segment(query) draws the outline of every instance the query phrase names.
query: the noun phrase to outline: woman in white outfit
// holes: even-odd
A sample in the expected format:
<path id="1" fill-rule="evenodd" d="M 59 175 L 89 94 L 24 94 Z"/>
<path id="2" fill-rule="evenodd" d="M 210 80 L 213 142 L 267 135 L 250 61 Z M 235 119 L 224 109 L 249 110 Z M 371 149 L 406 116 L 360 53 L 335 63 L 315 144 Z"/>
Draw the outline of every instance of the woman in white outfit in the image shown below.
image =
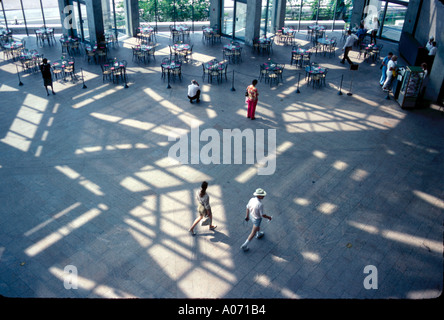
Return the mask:
<path id="1" fill-rule="evenodd" d="M 395 55 L 394 54 L 389 62 L 388 61 L 387 68 L 387 77 L 384 83 L 383 88 L 384 91 L 388 91 L 390 86 L 392 85 L 392 83 L 394 76 L 394 72 L 396 72 L 397 60 L 398 57 Z"/>
<path id="2" fill-rule="evenodd" d="M 208 184 L 205 180 L 201 185 L 201 189 L 197 192 L 196 197 L 196 198 L 198 202 L 198 209 L 199 215 L 195 220 L 189 231 L 192 235 L 196 235 L 194 229 L 199 222 L 205 217 L 208 217 L 210 221 L 208 225 L 210 230 L 213 230 L 218 226 L 212 225 L 212 214 L 211 207 L 209 201 L 209 196 L 206 192 L 207 186 L 208 188 Z"/>

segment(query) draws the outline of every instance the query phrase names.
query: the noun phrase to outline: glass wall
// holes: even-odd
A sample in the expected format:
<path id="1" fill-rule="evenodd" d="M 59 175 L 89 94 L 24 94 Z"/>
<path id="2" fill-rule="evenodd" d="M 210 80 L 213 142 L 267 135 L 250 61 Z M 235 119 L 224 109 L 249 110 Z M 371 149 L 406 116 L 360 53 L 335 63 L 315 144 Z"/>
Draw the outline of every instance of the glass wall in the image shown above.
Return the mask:
<path id="1" fill-rule="evenodd" d="M 222 22 L 222 26 L 221 33 L 226 36 L 236 39 L 241 40 L 245 40 L 246 23 L 246 19 L 247 7 L 246 0 L 224 0 L 223 3 Z"/>
<path id="2" fill-rule="evenodd" d="M 141 23 L 146 22 L 146 23 L 155 22 L 178 22 L 201 21 L 209 21 L 209 12 L 210 0 L 139 0 L 139 17 Z"/>
<path id="3" fill-rule="evenodd" d="M 233 36 L 233 32 L 234 12 L 234 0 L 224 0 L 223 2 L 222 23 L 222 29 L 221 29 L 223 34 L 231 37 Z"/>
<path id="4" fill-rule="evenodd" d="M 383 38 L 398 41 L 400 40 L 402 30 L 407 10 L 407 6 L 403 4 L 394 3 L 387 1 L 380 1 L 385 10 L 382 13 L 382 17 L 378 20 L 382 21 L 382 25 L 380 31 L 380 37 Z"/>
<path id="5" fill-rule="evenodd" d="M 272 0 L 262 0 L 261 20 L 260 27 L 260 34 L 262 35 L 266 35 L 270 33 L 274 33 L 272 27 L 272 10 L 273 6 L 272 4 Z"/>
<path id="6" fill-rule="evenodd" d="M 59 27 L 61 26 L 60 15 L 58 8 L 58 0 L 1 0 L 4 10 L 4 15 L 2 11 L 2 14 L 1 24 L 7 24 L 14 34 L 26 34 L 28 35 L 33 33 L 33 29 L 41 27 L 45 25 L 54 25 Z"/>
<path id="7" fill-rule="evenodd" d="M 60 15 L 58 7 L 58 1 L 56 0 L 41 0 L 43 13 L 44 21 L 46 25 L 60 25 Z M 34 1 L 37 2 L 39 1 Z"/>
<path id="8" fill-rule="evenodd" d="M 353 0 L 286 0 L 286 12 L 285 19 L 287 24 L 290 24 L 298 28 L 298 30 L 305 30 L 308 24 L 316 23 L 325 25 L 328 24 L 328 27 L 332 29 L 343 29 L 344 25 L 350 22 L 353 5 Z"/>
<path id="9" fill-rule="evenodd" d="M 75 0 L 73 2 L 73 16 L 74 14 L 73 23 L 73 29 L 75 29 L 77 36 L 78 37 L 83 41 L 89 41 L 89 32 L 87 16 L 86 6 L 83 1 Z"/>
<path id="10" fill-rule="evenodd" d="M 126 34 L 126 16 L 124 4 L 124 0 L 102 0 L 102 9 L 104 28 L 105 32 L 109 32 L 114 33 L 114 35 L 118 36 L 118 33 Z"/>
<path id="11" fill-rule="evenodd" d="M 370 23 L 376 16 L 379 21 L 380 27 L 378 31 L 378 37 L 391 40 L 398 41 L 400 40 L 402 30 L 408 5 L 408 1 L 392 0 L 385 1 L 379 0 L 370 0 L 364 9 L 362 19 L 366 28 L 369 29 Z"/>
<path id="12" fill-rule="evenodd" d="M 25 22 L 23 15 L 22 9 L 19 1 L 11 0 L 2 0 L 2 4 L 4 11 L 1 12 L 2 18 L 0 21 L 0 23 L 6 27 L 7 24 L 9 27 L 16 26 L 20 26 L 20 25 L 24 26 Z"/>

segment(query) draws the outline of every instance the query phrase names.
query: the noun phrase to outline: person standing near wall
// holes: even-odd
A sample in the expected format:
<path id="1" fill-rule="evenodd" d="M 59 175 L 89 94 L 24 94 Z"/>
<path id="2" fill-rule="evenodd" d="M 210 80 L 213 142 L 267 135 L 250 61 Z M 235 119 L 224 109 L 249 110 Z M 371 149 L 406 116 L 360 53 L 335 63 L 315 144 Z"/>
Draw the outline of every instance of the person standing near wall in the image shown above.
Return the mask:
<path id="1" fill-rule="evenodd" d="M 390 51 L 387 56 L 383 59 L 381 67 L 382 72 L 381 77 L 379 82 L 381 87 L 382 86 L 383 86 L 385 81 L 387 77 L 387 67 L 388 63 L 391 59 L 393 55 L 392 51 L 391 53 Z"/>
<path id="2" fill-rule="evenodd" d="M 389 89 L 396 74 L 397 60 L 398 57 L 395 55 L 394 54 L 389 62 L 388 61 L 387 68 L 387 73 L 386 71 L 387 77 L 384 83 L 383 88 L 384 91 L 389 91 Z"/>

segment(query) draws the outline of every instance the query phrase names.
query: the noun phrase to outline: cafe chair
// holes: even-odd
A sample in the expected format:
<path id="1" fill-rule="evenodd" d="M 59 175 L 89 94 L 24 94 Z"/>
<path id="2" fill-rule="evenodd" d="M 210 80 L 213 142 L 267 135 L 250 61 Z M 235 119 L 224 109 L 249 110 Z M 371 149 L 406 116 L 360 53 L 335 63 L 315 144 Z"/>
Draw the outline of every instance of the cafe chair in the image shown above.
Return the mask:
<path id="1" fill-rule="evenodd" d="M 221 43 L 221 35 L 218 30 L 215 29 L 214 31 L 213 38 L 214 43 Z"/>
<path id="2" fill-rule="evenodd" d="M 178 31 L 174 29 L 171 32 L 171 39 L 174 44 L 175 41 L 179 41 L 180 39 L 180 35 L 179 31 Z"/>
<path id="3" fill-rule="evenodd" d="M 276 73 L 278 76 L 278 81 L 284 82 L 283 81 L 283 73 L 285 66 L 285 64 L 278 64 L 276 65 L 280 68 L 277 70 L 276 69 Z"/>
<path id="4" fill-rule="evenodd" d="M 234 49 L 233 56 L 233 61 L 234 63 L 238 63 L 242 62 L 242 47 L 239 48 L 235 50 Z"/>
<path id="5" fill-rule="evenodd" d="M 330 57 L 335 56 L 337 40 L 336 39 L 332 39 L 332 43 L 328 45 L 327 51 L 328 51 Z"/>
<path id="6" fill-rule="evenodd" d="M 52 71 L 54 79 L 62 79 L 63 77 L 63 72 L 61 68 L 53 68 Z"/>
<path id="7" fill-rule="evenodd" d="M 74 65 L 67 65 L 64 69 L 64 78 L 66 81 L 66 76 L 71 76 L 71 79 L 74 83 L 75 76 L 74 69 Z"/>
<path id="8" fill-rule="evenodd" d="M 60 39 L 62 50 L 62 54 L 69 54 L 69 44 L 61 40 Z"/>
<path id="9" fill-rule="evenodd" d="M 179 67 L 173 68 L 171 71 L 171 73 L 173 77 L 174 78 L 178 77 L 181 82 L 182 78 L 182 71 L 181 66 L 177 66 Z"/>
<path id="10" fill-rule="evenodd" d="M 260 71 L 259 80 L 261 83 L 262 79 L 265 79 L 265 83 L 267 81 L 268 77 L 268 70 L 264 67 L 266 66 L 261 65 L 260 67 Z"/>
<path id="11" fill-rule="evenodd" d="M 311 57 L 311 53 L 305 53 L 302 58 L 302 62 L 304 66 L 310 65 Z"/>
<path id="12" fill-rule="evenodd" d="M 326 79 L 329 69 L 330 68 L 325 68 L 324 73 L 321 74 L 321 80 L 320 78 L 321 84 L 323 84 L 325 87 L 326 85 Z"/>
<path id="13" fill-rule="evenodd" d="M 378 44 L 377 48 L 374 48 L 372 51 L 372 57 L 374 62 L 376 62 L 380 57 L 380 52 L 381 52 L 383 48 L 383 44 Z"/>
<path id="14" fill-rule="evenodd" d="M 269 84 L 270 82 L 270 88 L 275 81 L 277 85 L 279 82 L 279 75 L 277 71 L 270 71 L 267 73 L 267 77 Z"/>
<path id="15" fill-rule="evenodd" d="M 191 45 L 190 48 L 191 49 L 186 50 L 185 55 L 185 61 L 190 62 L 191 62 L 192 58 L 193 50 L 193 46 L 195 45 Z"/>
<path id="16" fill-rule="evenodd" d="M 133 47 L 132 46 L 132 51 L 133 55 L 132 56 L 132 60 L 135 61 L 140 62 L 141 60 L 145 60 L 145 56 L 143 52 L 139 49 L 141 48 Z"/>
<path id="17" fill-rule="evenodd" d="M 186 30 L 184 30 L 183 33 L 183 39 L 186 40 L 184 39 L 190 40 L 190 30 L 188 29 Z"/>
<path id="18" fill-rule="evenodd" d="M 222 78 L 225 77 L 225 80 L 229 80 L 227 78 L 227 74 L 228 62 L 227 60 L 223 60 L 221 63 L 222 67 L 223 67 L 221 71 L 220 69 L 220 77 L 222 83 Z"/>
<path id="19" fill-rule="evenodd" d="M 88 51 L 85 47 L 85 60 L 86 58 L 88 63 L 90 63 L 93 59 L 95 63 L 96 61 L 96 56 L 94 51 Z"/>
<path id="20" fill-rule="evenodd" d="M 321 74 L 312 74 L 311 77 L 311 82 L 313 86 L 314 89 L 315 85 L 318 87 L 322 86 L 321 85 Z"/>
<path id="21" fill-rule="evenodd" d="M 73 42 L 69 48 L 68 48 L 72 55 L 73 54 L 80 54 L 80 45 L 79 41 L 74 41 L 76 42 Z"/>
<path id="22" fill-rule="evenodd" d="M 206 32 L 204 32 L 204 42 L 207 44 L 212 44 L 213 42 L 213 34 Z"/>
<path id="23" fill-rule="evenodd" d="M 155 57 L 156 44 L 150 43 L 152 44 L 148 44 L 152 47 L 147 51 L 146 56 L 148 59 L 149 61 L 151 56 L 152 56 L 154 60 L 156 60 Z"/>
<path id="24" fill-rule="evenodd" d="M 219 70 L 219 69 L 210 69 L 209 72 L 209 79 L 212 84 L 213 81 L 214 76 L 219 84 L 220 81 L 220 77 L 221 73 Z"/>
<path id="25" fill-rule="evenodd" d="M 102 72 L 102 79 L 103 83 L 107 78 L 110 81 L 112 81 L 113 75 L 112 71 L 109 69 L 109 65 L 105 64 L 100 64 Z"/>
<path id="26" fill-rule="evenodd" d="M 233 56 L 232 50 L 224 49 L 223 50 L 223 59 L 225 60 L 229 60 L 227 61 L 232 62 Z"/>

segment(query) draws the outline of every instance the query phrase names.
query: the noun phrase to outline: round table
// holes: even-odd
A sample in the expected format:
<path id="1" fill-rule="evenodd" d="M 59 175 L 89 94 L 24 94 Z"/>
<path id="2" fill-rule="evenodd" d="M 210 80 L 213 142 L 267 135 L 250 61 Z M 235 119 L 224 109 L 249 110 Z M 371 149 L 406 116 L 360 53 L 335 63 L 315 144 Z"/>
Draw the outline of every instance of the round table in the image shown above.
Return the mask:
<path id="1" fill-rule="evenodd" d="M 8 42 L 4 44 L 3 45 L 4 48 L 10 50 L 15 50 L 23 47 L 23 43 L 14 41 L 10 42 Z"/>

